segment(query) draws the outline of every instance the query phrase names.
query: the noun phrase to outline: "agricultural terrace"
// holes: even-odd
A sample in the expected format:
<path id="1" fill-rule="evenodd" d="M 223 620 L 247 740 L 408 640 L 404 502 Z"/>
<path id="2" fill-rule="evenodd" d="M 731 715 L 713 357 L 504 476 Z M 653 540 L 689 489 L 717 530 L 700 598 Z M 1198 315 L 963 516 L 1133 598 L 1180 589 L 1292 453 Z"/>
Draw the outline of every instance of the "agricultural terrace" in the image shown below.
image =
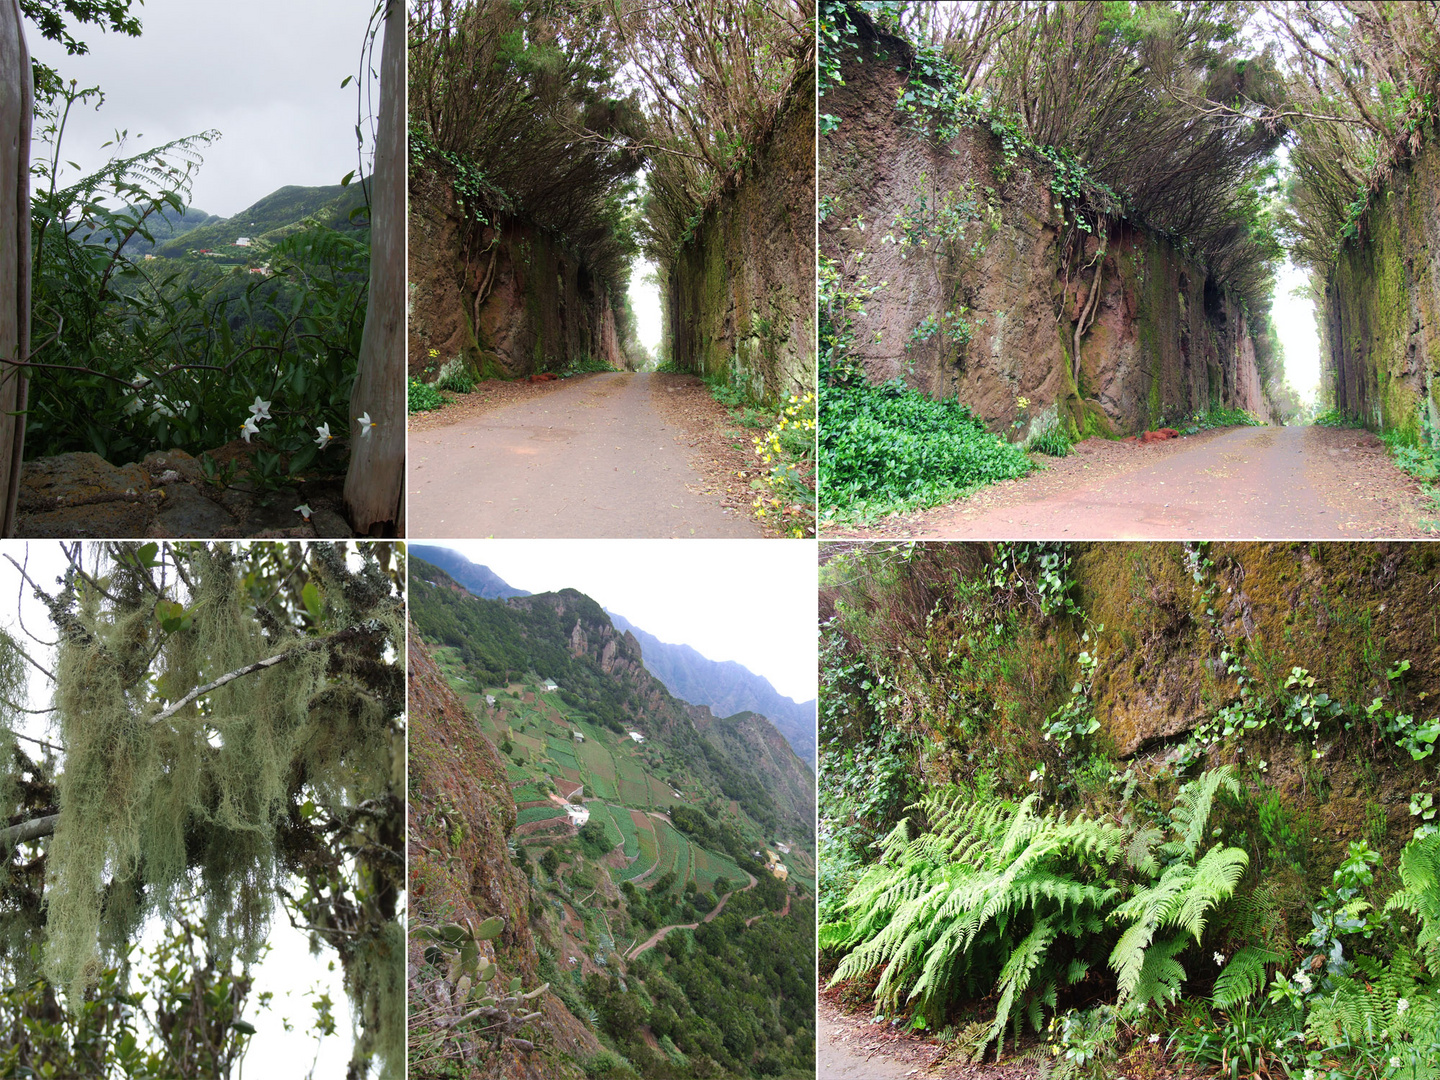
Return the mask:
<path id="1" fill-rule="evenodd" d="M 606 859 L 614 883 L 627 881 L 643 889 L 672 873 L 671 887 L 682 891 L 692 882 L 701 894 L 712 891 L 718 879 L 733 885 L 745 882 L 748 875 L 729 855 L 707 849 L 686 837 L 666 816 L 673 807 L 691 805 L 685 794 L 697 788 L 690 773 L 667 768 L 664 747 L 649 740 L 639 743 L 578 716 L 556 694 L 544 691 L 544 679 L 534 675 L 503 687 L 479 687 L 468 677 L 456 648 L 433 645 L 433 656 L 450 684 L 472 712 L 481 731 L 503 752 L 517 812 L 516 838 L 521 848 L 539 850 L 576 836 L 559 792 L 580 783 L 580 799 L 590 812 L 590 820 L 602 825 L 613 852 Z M 814 864 L 798 852 L 787 863 L 797 879 L 814 891 Z M 728 811 L 739 818 L 739 806 L 731 801 Z"/>

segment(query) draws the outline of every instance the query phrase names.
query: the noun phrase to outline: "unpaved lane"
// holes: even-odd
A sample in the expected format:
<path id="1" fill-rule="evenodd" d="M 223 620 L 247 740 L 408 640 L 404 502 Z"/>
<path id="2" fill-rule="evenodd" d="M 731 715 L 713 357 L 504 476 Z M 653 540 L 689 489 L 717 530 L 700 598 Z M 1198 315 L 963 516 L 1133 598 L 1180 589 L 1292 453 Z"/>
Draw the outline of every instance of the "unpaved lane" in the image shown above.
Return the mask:
<path id="1" fill-rule="evenodd" d="M 760 537 L 763 531 L 746 517 L 723 507 L 717 498 L 702 494 L 704 480 L 688 463 L 687 442 L 681 430 L 666 424 L 652 404 L 648 373 L 618 372 L 573 379 L 551 393 L 473 416 L 455 424 L 412 431 L 409 440 L 409 532 L 414 537 Z"/>
<path id="2" fill-rule="evenodd" d="M 817 1080 L 901 1080 L 921 1074 L 922 1068 L 903 1059 L 898 1060 L 888 1056 L 892 1048 L 889 1040 L 869 1037 L 876 1033 L 886 1033 L 886 1029 L 878 1025 L 869 1029 L 853 1020 L 848 1021 L 831 1002 L 822 996 L 818 1003 L 817 1026 Z"/>
<path id="3" fill-rule="evenodd" d="M 1108 446 L 1097 449 L 1093 469 L 1080 454 L 1057 463 L 1055 475 L 1001 485 L 962 502 L 909 517 L 893 528 L 913 537 L 976 538 L 1156 539 L 1175 538 L 1233 539 L 1354 538 L 1430 535 L 1424 523 L 1427 507 L 1418 485 L 1389 462 L 1384 445 L 1370 433 L 1306 427 L 1237 428 L 1152 447 Z"/>

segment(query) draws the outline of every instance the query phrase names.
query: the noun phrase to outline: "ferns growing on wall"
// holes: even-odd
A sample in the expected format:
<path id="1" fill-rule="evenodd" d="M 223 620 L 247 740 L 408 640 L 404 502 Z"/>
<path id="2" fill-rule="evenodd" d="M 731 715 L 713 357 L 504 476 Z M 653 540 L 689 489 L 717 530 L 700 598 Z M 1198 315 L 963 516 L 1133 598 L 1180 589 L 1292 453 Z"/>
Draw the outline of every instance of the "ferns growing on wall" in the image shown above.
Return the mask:
<path id="1" fill-rule="evenodd" d="M 1216 791 L 1235 784 L 1228 767 L 1208 772 L 1182 792 L 1172 813 L 1176 838 L 1158 848 L 1163 870 L 1146 843 L 1133 844 L 1138 831 L 1079 815 L 1038 811 L 1039 796 L 1032 794 L 1019 803 L 976 802 L 958 788 L 931 793 L 913 807 L 932 827 L 912 838 L 910 819 L 903 820 L 883 841 L 881 857 L 851 890 L 836 920 L 820 928 L 820 947 L 846 950 L 831 983 L 883 968 L 875 993 L 878 1012 L 912 1009 L 914 1018 L 936 1027 L 956 1003 L 992 992 L 999 994 L 996 1014 L 974 1046 L 982 1054 L 993 1041 L 1002 1053 L 1006 1027 L 1040 1029 L 1045 1011 L 1055 1011 L 1059 993 L 1107 965 L 1117 976 L 1120 996 L 1140 1002 L 1163 1001 L 1186 977 L 1176 957 L 1202 934 L 1208 912 L 1231 895 L 1249 859 L 1242 850 L 1215 845 L 1195 861 Z M 1134 893 L 1127 899 L 1119 882 L 1128 879 Z M 1115 942 L 1114 926 L 1126 927 Z"/>

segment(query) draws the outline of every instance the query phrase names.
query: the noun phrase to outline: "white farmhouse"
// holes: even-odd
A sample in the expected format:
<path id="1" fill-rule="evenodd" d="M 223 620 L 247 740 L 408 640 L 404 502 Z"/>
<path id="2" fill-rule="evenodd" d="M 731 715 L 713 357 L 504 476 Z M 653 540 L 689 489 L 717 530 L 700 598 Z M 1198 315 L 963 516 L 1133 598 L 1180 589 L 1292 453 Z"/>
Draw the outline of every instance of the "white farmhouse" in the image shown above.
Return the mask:
<path id="1" fill-rule="evenodd" d="M 627 732 L 634 742 L 638 743 L 642 743 L 645 741 L 645 737 L 641 733 L 634 731 Z"/>

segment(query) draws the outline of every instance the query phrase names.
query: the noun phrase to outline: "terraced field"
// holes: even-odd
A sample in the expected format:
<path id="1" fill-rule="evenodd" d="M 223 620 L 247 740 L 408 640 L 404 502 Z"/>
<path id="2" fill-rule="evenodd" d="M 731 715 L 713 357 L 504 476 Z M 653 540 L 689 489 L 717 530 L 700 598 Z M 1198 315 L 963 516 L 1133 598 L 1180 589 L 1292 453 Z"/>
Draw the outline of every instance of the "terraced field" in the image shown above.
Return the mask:
<path id="1" fill-rule="evenodd" d="M 524 824 L 566 816 L 566 811 L 560 806 L 553 804 L 526 807 L 517 811 L 517 824 Z"/>
<path id="2" fill-rule="evenodd" d="M 443 647 L 435 651 L 436 661 L 476 717 L 477 724 L 498 745 L 508 736 L 513 752 L 505 767 L 518 806 L 517 824 L 527 826 L 519 840 L 526 846 L 544 847 L 569 834 L 564 808 L 547 801 L 548 786 L 561 778 L 584 785 L 584 798 L 593 818 L 603 823 L 609 836 L 621 839 L 629 866 L 609 871 L 616 882 L 630 880 L 643 887 L 672 871 L 680 888 L 690 879 L 707 892 L 721 876 L 733 884 L 745 882 L 745 872 L 728 857 L 693 844 L 668 822 L 649 814 L 691 804 L 685 793 L 693 784 L 683 772 L 672 776 L 660 746 L 636 743 L 628 737 L 574 716 L 557 694 L 543 692 L 536 683 L 520 682 L 501 688 L 478 688 L 467 680 L 457 650 Z M 813 878 L 813 866 L 791 866 L 801 879 Z M 681 785 L 682 794 L 676 797 L 671 779 Z M 577 730 L 585 737 L 578 743 L 572 736 Z"/>

